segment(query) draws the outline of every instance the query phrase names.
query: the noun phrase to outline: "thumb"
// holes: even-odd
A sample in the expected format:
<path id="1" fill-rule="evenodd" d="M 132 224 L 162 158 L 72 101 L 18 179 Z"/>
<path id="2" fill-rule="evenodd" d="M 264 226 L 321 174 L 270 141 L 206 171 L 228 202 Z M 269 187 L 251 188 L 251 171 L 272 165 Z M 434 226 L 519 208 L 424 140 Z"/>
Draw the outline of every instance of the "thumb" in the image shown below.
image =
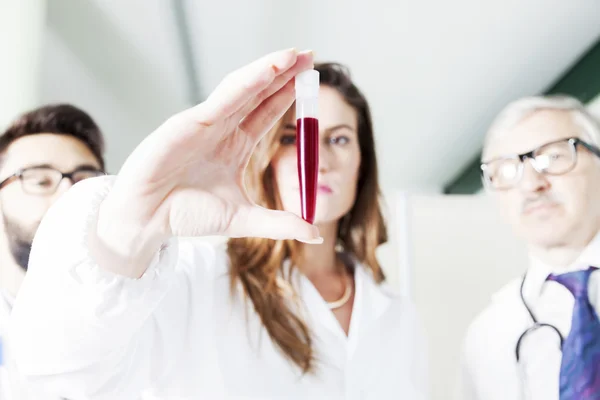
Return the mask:
<path id="1" fill-rule="evenodd" d="M 229 227 L 228 235 L 232 237 L 258 237 L 278 240 L 293 239 L 306 243 L 313 244 L 319 244 L 323 242 L 317 227 L 305 221 L 293 213 L 276 210 L 271 210 L 257 206 L 248 206 L 238 210 Z"/>

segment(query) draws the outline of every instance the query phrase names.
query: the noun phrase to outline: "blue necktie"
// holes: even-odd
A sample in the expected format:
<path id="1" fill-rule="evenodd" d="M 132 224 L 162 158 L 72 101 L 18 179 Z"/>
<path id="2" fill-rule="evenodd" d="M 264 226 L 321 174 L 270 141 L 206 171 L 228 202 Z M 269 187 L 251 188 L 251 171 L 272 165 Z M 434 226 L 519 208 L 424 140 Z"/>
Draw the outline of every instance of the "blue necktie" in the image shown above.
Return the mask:
<path id="1" fill-rule="evenodd" d="M 548 279 L 559 283 L 568 289 L 573 294 L 575 301 L 573 310 L 571 330 L 564 342 L 562 350 L 562 359 L 560 371 L 560 400 L 600 400 L 600 321 L 588 298 L 588 284 L 591 273 L 598 268 L 590 267 L 589 269 L 557 275 L 551 274 Z"/>

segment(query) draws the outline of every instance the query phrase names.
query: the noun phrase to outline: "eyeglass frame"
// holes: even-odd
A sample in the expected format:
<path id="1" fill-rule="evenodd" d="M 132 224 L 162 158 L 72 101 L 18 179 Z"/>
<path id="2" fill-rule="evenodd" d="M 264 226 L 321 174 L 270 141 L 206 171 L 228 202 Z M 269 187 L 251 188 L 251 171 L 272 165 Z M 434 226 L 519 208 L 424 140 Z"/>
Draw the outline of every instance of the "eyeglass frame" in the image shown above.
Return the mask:
<path id="1" fill-rule="evenodd" d="M 495 161 L 502 160 L 518 159 L 520 161 L 519 168 L 519 176 L 515 182 L 516 185 L 522 178 L 524 162 L 527 159 L 535 160 L 534 154 L 541 148 L 551 145 L 564 142 L 568 142 L 571 148 L 573 155 L 573 165 L 567 170 L 558 174 L 554 174 L 538 170 L 534 162 L 532 165 L 537 172 L 546 175 L 562 175 L 567 173 L 574 169 L 577 164 L 577 146 L 581 145 L 596 156 L 600 158 L 600 148 L 576 137 L 570 137 L 543 144 L 528 152 L 510 156 L 500 157 L 491 160 L 480 164 L 480 174 L 483 181 L 486 186 L 493 190 L 498 191 L 507 190 L 515 186 L 512 186 L 504 189 L 498 188 L 494 188 L 490 181 L 489 177 L 486 173 L 486 169 L 488 164 Z"/>
<path id="2" fill-rule="evenodd" d="M 106 172 L 104 170 L 96 168 L 90 166 L 86 166 L 80 167 L 68 173 L 64 173 L 56 168 L 46 165 L 37 165 L 20 169 L 6 178 L 0 182 L 0 190 L 1 190 L 17 179 L 21 181 L 21 185 L 23 185 L 23 174 L 30 170 L 39 169 L 44 169 L 53 170 L 61 174 L 61 177 L 58 181 L 58 183 L 53 190 L 43 194 L 33 194 L 35 195 L 39 195 L 41 196 L 54 194 L 60 185 L 61 182 L 66 178 L 70 180 L 72 184 L 75 184 L 74 175 L 81 172 L 98 172 L 98 176 L 106 175 Z"/>

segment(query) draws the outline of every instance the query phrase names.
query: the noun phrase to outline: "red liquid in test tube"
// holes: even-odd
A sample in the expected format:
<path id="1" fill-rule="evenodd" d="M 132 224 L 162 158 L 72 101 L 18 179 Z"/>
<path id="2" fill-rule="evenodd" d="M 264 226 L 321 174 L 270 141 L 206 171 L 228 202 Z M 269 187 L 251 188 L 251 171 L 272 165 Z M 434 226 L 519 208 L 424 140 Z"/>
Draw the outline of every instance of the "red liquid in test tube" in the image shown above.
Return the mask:
<path id="1" fill-rule="evenodd" d="M 315 218 L 319 164 L 319 139 L 318 114 L 319 72 L 314 70 L 310 70 L 298 74 L 295 79 L 296 99 L 296 115 L 297 121 L 296 130 L 297 162 L 300 193 L 301 211 L 302 218 L 312 224 Z"/>

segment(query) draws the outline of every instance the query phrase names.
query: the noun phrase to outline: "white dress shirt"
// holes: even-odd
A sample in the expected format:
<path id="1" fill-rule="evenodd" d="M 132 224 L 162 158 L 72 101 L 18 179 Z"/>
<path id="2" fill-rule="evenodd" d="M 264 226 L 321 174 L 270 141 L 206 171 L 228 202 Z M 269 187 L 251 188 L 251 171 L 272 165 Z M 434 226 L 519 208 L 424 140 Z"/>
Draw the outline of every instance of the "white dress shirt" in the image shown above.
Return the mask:
<path id="1" fill-rule="evenodd" d="M 508 284 L 494 296 L 492 302 L 475 320 L 468 329 L 464 347 L 464 377 L 465 399 L 492 400 L 521 399 L 558 400 L 561 356 L 559 335 L 548 328 L 543 328 L 527 335 L 521 345 L 521 361 L 517 366 L 515 350 L 517 342 L 522 333 L 534 323 L 523 304 L 520 295 L 521 277 Z M 586 269 L 591 266 L 600 267 L 600 234 L 598 234 L 573 264 L 560 268 L 553 268 L 532 257 L 523 288 L 523 296 L 538 321 L 555 326 L 566 339 L 570 331 L 574 303 L 574 296 L 563 285 L 546 279 L 552 273 L 557 274 Z M 600 303 L 600 274 L 595 270 L 591 275 L 589 283 L 589 300 L 598 314 Z"/>
<path id="2" fill-rule="evenodd" d="M 172 239 L 158 253 L 141 279 L 131 279 L 113 274 L 99 267 L 88 253 L 87 238 L 93 231 L 99 205 L 114 181 L 110 176 L 81 182 L 60 199 L 47 214 L 34 241 L 29 270 L 13 310 L 12 321 L 15 354 L 20 371 L 31 383 L 42 385 L 69 399 L 323 399 L 424 399 L 426 394 L 424 338 L 421 334 L 415 310 L 408 300 L 392 294 L 382 285 L 376 284 L 367 268 L 359 264 L 354 270 L 356 292 L 348 337 L 311 282 L 299 273 L 293 278 L 301 299 L 301 312 L 313 334 L 318 362 L 316 375 L 304 375 L 281 355 L 262 326 L 251 304 L 229 290 L 228 262 L 224 249 L 195 239 Z"/>

